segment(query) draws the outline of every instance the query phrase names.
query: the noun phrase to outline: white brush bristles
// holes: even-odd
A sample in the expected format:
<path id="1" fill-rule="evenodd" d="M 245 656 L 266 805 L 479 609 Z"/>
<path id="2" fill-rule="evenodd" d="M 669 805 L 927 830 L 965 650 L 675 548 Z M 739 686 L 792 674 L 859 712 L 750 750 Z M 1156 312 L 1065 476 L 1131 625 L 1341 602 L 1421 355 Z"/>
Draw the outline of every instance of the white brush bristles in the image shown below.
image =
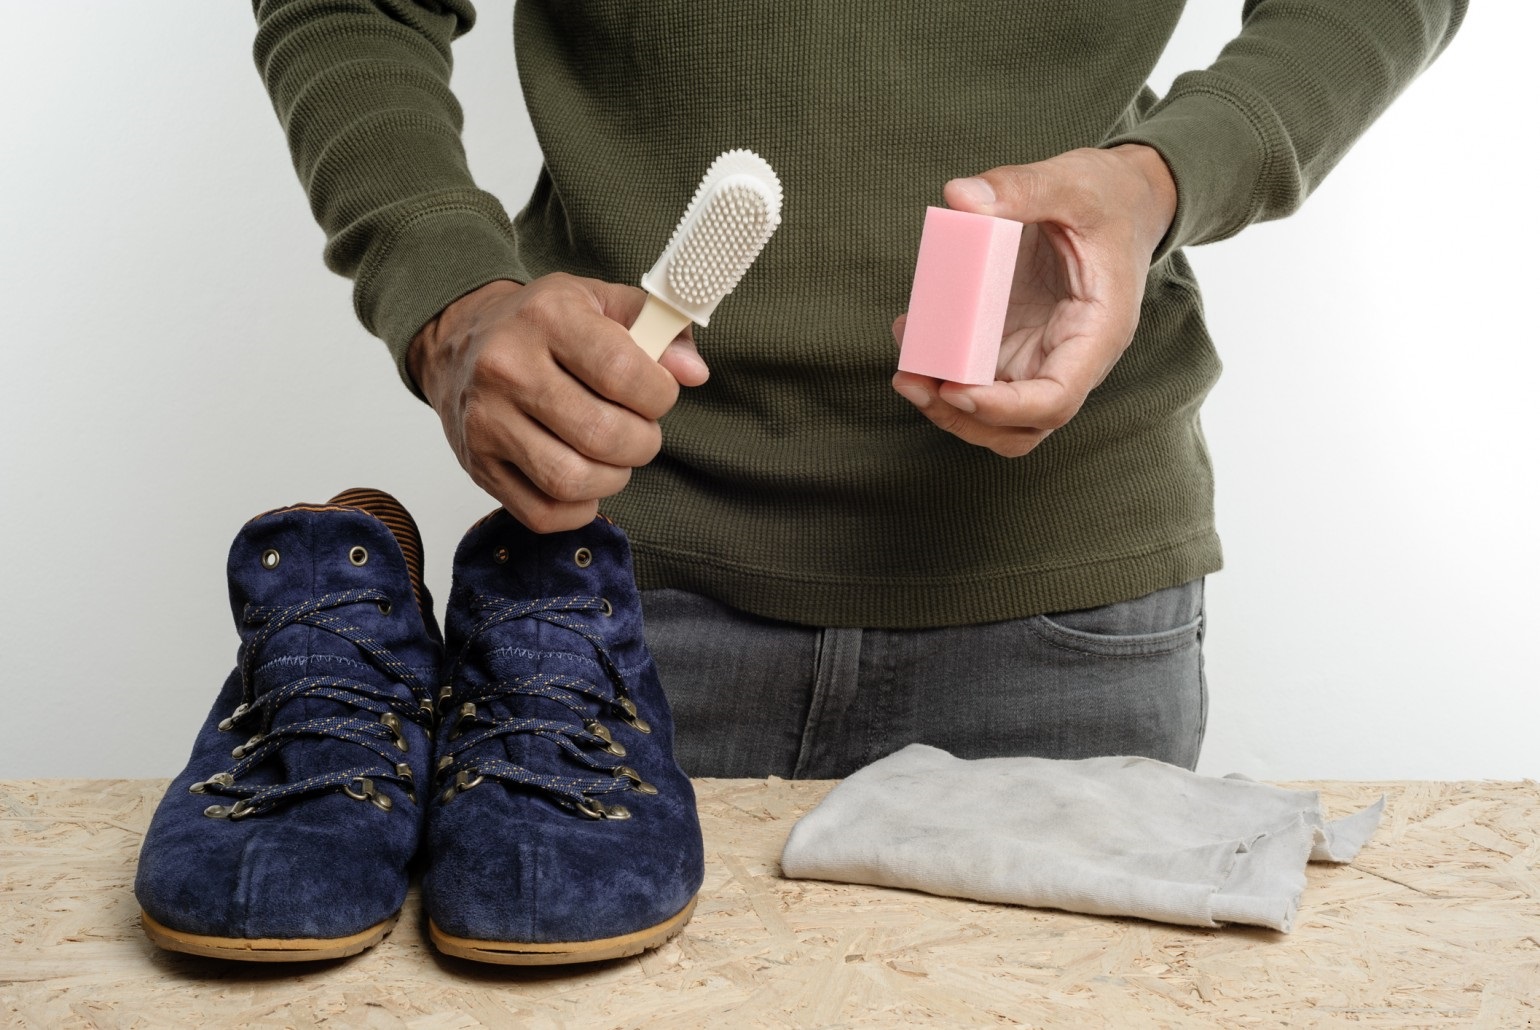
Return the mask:
<path id="1" fill-rule="evenodd" d="M 667 267 L 667 281 L 679 297 L 689 303 L 699 305 L 719 299 L 734 288 L 764 245 L 773 229 L 770 207 L 756 180 L 745 181 L 727 180 L 707 197 L 689 232 L 682 237 Z"/>
<path id="2" fill-rule="evenodd" d="M 736 286 L 780 223 L 782 191 L 778 177 L 769 164 L 750 150 L 728 150 L 712 162 L 658 262 L 642 279 L 644 289 L 703 326 L 721 299 Z"/>

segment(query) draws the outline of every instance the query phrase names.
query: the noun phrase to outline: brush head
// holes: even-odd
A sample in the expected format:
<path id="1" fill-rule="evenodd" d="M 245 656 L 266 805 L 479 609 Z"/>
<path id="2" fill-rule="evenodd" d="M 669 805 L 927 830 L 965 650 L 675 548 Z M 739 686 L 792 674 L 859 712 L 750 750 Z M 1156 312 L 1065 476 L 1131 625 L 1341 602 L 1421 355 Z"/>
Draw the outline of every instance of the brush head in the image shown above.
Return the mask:
<path id="1" fill-rule="evenodd" d="M 760 157 L 749 150 L 733 150 L 720 155 L 709 167 L 660 259 L 641 281 L 645 289 L 704 326 L 722 298 L 736 286 L 780 223 L 782 189 L 774 170 Z"/>

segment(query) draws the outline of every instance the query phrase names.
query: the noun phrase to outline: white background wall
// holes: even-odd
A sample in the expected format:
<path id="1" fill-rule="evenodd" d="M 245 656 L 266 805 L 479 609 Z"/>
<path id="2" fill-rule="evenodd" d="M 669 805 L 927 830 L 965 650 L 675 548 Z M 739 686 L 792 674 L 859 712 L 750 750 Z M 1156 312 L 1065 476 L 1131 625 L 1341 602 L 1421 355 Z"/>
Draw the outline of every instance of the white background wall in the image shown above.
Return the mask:
<path id="1" fill-rule="evenodd" d="M 178 769 L 234 652 L 222 567 L 231 537 L 252 513 L 363 483 L 395 491 L 423 525 L 433 592 L 446 593 L 449 556 L 463 529 L 491 505 L 455 466 L 431 413 L 402 391 L 383 349 L 353 322 L 348 284 L 321 268 L 320 243 L 249 55 L 252 26 L 247 4 L 183 0 L 5 3 L 0 55 L 0 296 L 6 358 L 0 392 L 0 777 L 169 775 Z M 1530 90 L 1540 18 L 1529 3 L 1479 3 L 1448 53 L 1367 136 L 1297 217 L 1193 252 L 1227 371 L 1206 410 L 1229 568 L 1209 581 L 1212 710 L 1202 771 L 1276 778 L 1513 778 L 1539 775 L 1536 651 L 1540 560 L 1537 463 L 1536 168 Z M 456 50 L 473 169 L 511 209 L 520 206 L 538 167 L 509 51 L 510 0 L 482 0 L 482 23 Z M 1209 60 L 1237 26 L 1240 3 L 1194 0 L 1155 84 Z"/>

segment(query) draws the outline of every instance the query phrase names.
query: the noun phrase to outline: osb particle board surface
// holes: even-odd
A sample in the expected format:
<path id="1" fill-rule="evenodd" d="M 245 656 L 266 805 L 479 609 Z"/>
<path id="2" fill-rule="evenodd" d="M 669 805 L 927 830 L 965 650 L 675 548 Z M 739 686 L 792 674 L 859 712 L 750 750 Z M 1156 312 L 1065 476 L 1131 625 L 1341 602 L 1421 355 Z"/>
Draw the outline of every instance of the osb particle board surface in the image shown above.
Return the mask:
<path id="1" fill-rule="evenodd" d="M 165 781 L 76 781 L 0 782 L 0 1019 L 20 1026 L 573 1027 L 997 1025 L 1159 1027 L 1318 1025 L 1519 1027 L 1540 1024 L 1540 786 L 1533 782 L 1317 784 L 1330 815 L 1342 815 L 1388 792 L 1390 805 L 1378 834 L 1350 867 L 1312 866 L 1296 930 L 1289 935 L 1244 928 L 1205 930 L 935 898 L 911 892 L 780 879 L 776 859 L 790 825 L 832 786 L 828 782 L 697 781 L 708 852 L 707 879 L 695 917 L 682 936 L 652 954 L 585 967 L 534 971 L 485 966 L 441 957 L 424 944 L 415 889 L 393 935 L 359 958 L 311 965 L 238 965 L 160 952 L 141 937 L 131 886 L 138 841 Z"/>

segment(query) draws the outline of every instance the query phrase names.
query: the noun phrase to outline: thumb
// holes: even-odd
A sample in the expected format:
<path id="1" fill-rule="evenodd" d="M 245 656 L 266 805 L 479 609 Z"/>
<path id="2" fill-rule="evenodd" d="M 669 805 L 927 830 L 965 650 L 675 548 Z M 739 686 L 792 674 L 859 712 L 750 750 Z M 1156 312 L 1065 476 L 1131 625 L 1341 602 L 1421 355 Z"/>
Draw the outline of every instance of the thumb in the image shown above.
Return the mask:
<path id="1" fill-rule="evenodd" d="M 1086 192 L 1058 161 L 1052 160 L 1032 164 L 1000 167 L 973 176 L 951 180 L 943 189 L 944 201 L 953 209 L 1011 219 L 1028 224 L 1047 222 L 1075 224 L 1084 220 Z"/>
<path id="2" fill-rule="evenodd" d="M 671 373 L 680 385 L 688 387 L 700 386 L 706 382 L 710 374 L 708 366 L 698 352 L 689 326 L 669 344 L 659 359 L 659 364 Z"/>

